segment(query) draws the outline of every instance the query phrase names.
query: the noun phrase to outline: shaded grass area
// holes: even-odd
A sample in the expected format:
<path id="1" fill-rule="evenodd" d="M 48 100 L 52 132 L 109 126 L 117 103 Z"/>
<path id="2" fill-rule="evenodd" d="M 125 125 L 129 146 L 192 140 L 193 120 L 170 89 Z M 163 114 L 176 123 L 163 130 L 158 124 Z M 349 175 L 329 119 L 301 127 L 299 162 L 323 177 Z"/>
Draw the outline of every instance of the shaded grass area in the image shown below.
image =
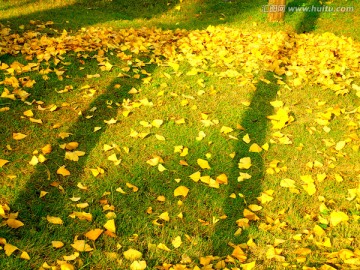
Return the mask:
<path id="1" fill-rule="evenodd" d="M 263 78 L 270 81 L 270 84 L 260 81 L 258 82 L 256 90 L 251 99 L 251 103 L 242 117 L 240 125 L 244 130 L 239 132 L 237 136 L 240 140 L 235 148 L 236 156 L 234 160 L 233 168 L 230 173 L 230 178 L 233 179 L 228 187 L 228 197 L 225 199 L 222 207 L 228 218 L 222 222 L 219 223 L 213 236 L 214 248 L 214 253 L 219 255 L 228 252 L 230 247 L 226 243 L 233 242 L 236 229 L 233 225 L 239 217 L 239 213 L 242 213 L 249 204 L 256 204 L 262 190 L 263 190 L 262 183 L 265 178 L 265 171 L 264 160 L 267 152 L 255 153 L 249 153 L 249 146 L 255 142 L 260 146 L 265 145 L 267 135 L 269 130 L 267 116 L 272 115 L 273 109 L 269 102 L 275 100 L 277 92 L 279 88 L 272 73 L 268 71 Z M 249 170 L 239 170 L 238 165 L 239 159 L 244 157 L 250 157 L 252 161 L 252 168 Z M 239 243 L 243 243 L 247 241 L 249 237 L 249 232 L 257 229 L 255 225 L 253 228 L 239 235 Z M 242 182 L 235 181 L 239 176 L 239 172 L 248 173 L 253 177 Z M 248 134 L 252 142 L 248 144 L 241 139 Z M 239 196 L 235 199 L 229 197 L 232 192 Z"/>

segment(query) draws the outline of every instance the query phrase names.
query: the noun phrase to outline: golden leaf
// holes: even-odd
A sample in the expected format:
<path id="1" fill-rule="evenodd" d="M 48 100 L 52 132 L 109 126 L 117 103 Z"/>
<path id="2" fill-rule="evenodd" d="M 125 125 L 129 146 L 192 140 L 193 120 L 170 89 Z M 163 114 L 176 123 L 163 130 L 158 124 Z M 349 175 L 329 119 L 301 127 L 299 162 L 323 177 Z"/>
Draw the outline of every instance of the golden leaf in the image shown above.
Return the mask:
<path id="1" fill-rule="evenodd" d="M 20 227 L 24 226 L 24 223 L 18 220 L 11 218 L 9 218 L 6 222 L 7 225 L 11 228 L 16 229 Z"/>
<path id="2" fill-rule="evenodd" d="M 243 157 L 245 158 L 241 158 L 238 164 L 239 169 L 248 169 L 252 166 L 251 162 L 251 158 L 249 157 Z"/>
<path id="3" fill-rule="evenodd" d="M 208 161 L 207 161 L 203 159 L 197 159 L 197 164 L 203 169 L 210 169 L 210 167 Z"/>
<path id="4" fill-rule="evenodd" d="M 349 219 L 348 215 L 343 212 L 339 211 L 333 211 L 330 215 L 330 224 L 333 226 L 335 226 L 342 222 L 345 222 L 349 220 Z"/>
<path id="5" fill-rule="evenodd" d="M 262 151 L 262 149 L 258 144 L 254 143 L 250 146 L 249 151 L 250 152 L 254 152 L 258 153 Z"/>
<path id="6" fill-rule="evenodd" d="M 16 140 L 21 140 L 25 138 L 26 136 L 27 138 L 27 135 L 20 133 L 13 133 L 13 139 Z"/>
<path id="7" fill-rule="evenodd" d="M 157 246 L 158 249 L 166 251 L 171 251 L 165 244 L 161 243 L 160 242 Z"/>
<path id="8" fill-rule="evenodd" d="M 125 259 L 132 261 L 136 260 L 142 257 L 142 253 L 137 250 L 131 248 L 127 250 L 128 251 L 123 252 L 124 258 L 125 256 Z"/>
<path id="9" fill-rule="evenodd" d="M 159 218 L 165 221 L 170 221 L 169 213 L 167 212 L 163 212 L 163 213 L 159 215 Z"/>
<path id="10" fill-rule="evenodd" d="M 47 218 L 48 222 L 53 224 L 62 225 L 63 223 L 62 219 L 58 217 L 50 216 L 45 217 Z"/>
<path id="11" fill-rule="evenodd" d="M 86 244 L 85 240 L 75 240 L 73 244 L 71 244 L 72 247 L 78 251 L 83 252 L 88 252 L 94 250 L 89 246 L 91 245 Z"/>
<path id="12" fill-rule="evenodd" d="M 0 168 L 1 168 L 6 164 L 10 162 L 8 160 L 0 159 Z"/>
<path id="13" fill-rule="evenodd" d="M 64 243 L 60 241 L 53 241 L 51 242 L 53 247 L 58 249 L 59 248 L 63 247 L 64 245 Z"/>
<path id="14" fill-rule="evenodd" d="M 104 228 L 105 228 L 111 232 L 114 233 L 116 233 L 115 221 L 112 219 L 109 220 L 105 223 Z"/>
<path id="15" fill-rule="evenodd" d="M 234 130 L 230 127 L 224 126 L 222 126 L 220 130 L 220 133 L 228 134 L 229 133 L 233 131 Z"/>
<path id="16" fill-rule="evenodd" d="M 62 166 L 57 170 L 57 174 L 64 176 L 69 176 L 70 174 L 70 172 L 64 167 L 66 166 Z"/>
<path id="17" fill-rule="evenodd" d="M 174 195 L 175 197 L 180 196 L 186 197 L 189 191 L 190 190 L 186 187 L 184 186 L 181 186 L 177 187 L 174 191 Z"/>
<path id="18" fill-rule="evenodd" d="M 182 241 L 180 236 L 176 236 L 172 241 L 172 246 L 173 244 L 174 248 L 177 248 L 181 246 L 182 242 Z"/>
<path id="19" fill-rule="evenodd" d="M 134 260 L 130 266 L 130 270 L 142 270 L 146 269 L 147 266 L 146 261 L 139 261 L 135 260 L 135 262 Z"/>
<path id="20" fill-rule="evenodd" d="M 189 176 L 193 181 L 198 182 L 199 181 L 201 177 L 201 173 L 198 171 L 194 173 Z"/>
<path id="21" fill-rule="evenodd" d="M 250 270 L 254 269 L 256 265 L 256 261 L 255 261 L 248 263 L 244 264 L 240 264 L 240 265 L 242 269 L 243 270 Z"/>
<path id="22" fill-rule="evenodd" d="M 19 249 L 17 247 L 7 243 L 5 243 L 4 247 L 5 253 L 7 256 L 11 256 L 11 254 L 15 251 Z"/>
<path id="23" fill-rule="evenodd" d="M 24 251 L 23 251 L 20 256 L 21 259 L 30 260 L 30 257 L 28 253 Z"/>

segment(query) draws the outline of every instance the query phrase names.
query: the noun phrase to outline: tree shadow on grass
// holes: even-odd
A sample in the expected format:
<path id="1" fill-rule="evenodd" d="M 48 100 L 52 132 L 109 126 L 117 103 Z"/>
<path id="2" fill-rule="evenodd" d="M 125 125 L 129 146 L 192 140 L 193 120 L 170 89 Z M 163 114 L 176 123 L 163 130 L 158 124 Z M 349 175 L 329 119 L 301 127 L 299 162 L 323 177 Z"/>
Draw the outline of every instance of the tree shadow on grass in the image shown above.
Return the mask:
<path id="1" fill-rule="evenodd" d="M 192 12 L 183 16 L 183 20 L 176 23 L 159 23 L 158 26 L 167 29 L 181 28 L 191 30 L 206 29 L 210 25 L 214 26 L 224 24 L 228 24 L 240 20 L 246 21 L 258 15 L 264 2 L 260 0 L 204 0 L 194 4 Z"/>
<path id="2" fill-rule="evenodd" d="M 16 30 L 18 25 L 28 25 L 30 20 L 36 20 L 45 22 L 49 21 L 53 21 L 54 23 L 53 27 L 57 29 L 75 30 L 87 26 L 114 20 L 131 20 L 139 18 L 149 19 L 170 9 L 179 2 L 176 0 L 144 0 L 146 1 L 128 0 L 125 1 L 121 0 L 105 1 L 97 0 L 93 1 L 79 0 L 74 3 L 75 4 L 66 5 L 59 7 L 35 12 L 23 15 L 0 18 L 0 24 L 9 25 Z M 26 2 L 20 8 L 26 8 Z M 31 1 L 28 3 L 33 3 L 37 1 Z M 16 4 L 13 8 L 17 8 Z"/>
<path id="3" fill-rule="evenodd" d="M 250 153 L 249 148 L 251 144 L 256 143 L 261 147 L 265 142 L 269 121 L 266 117 L 273 114 L 273 108 L 269 102 L 274 100 L 279 89 L 279 85 L 277 84 L 272 72 L 267 72 L 264 77 L 271 82 L 270 85 L 260 80 L 254 94 L 250 105 L 246 111 L 240 125 L 245 129 L 238 134 L 239 142 L 237 145 L 237 149 L 229 179 L 232 179 L 229 183 L 227 197 L 223 204 L 223 212 L 227 215 L 227 219 L 220 221 L 216 226 L 216 231 L 212 237 L 214 253 L 216 255 L 223 256 L 232 252 L 232 248 L 228 246 L 228 243 L 242 243 L 247 242 L 249 236 L 253 231 L 257 229 L 255 225 L 252 225 L 253 221 L 250 221 L 250 228 L 245 229 L 239 236 L 233 236 L 237 229 L 236 222 L 238 219 L 243 218 L 243 210 L 250 204 L 258 204 L 257 197 L 261 195 L 263 181 L 265 176 L 264 159 L 267 152 L 263 150 L 261 153 Z M 250 169 L 239 169 L 238 165 L 239 159 L 250 156 L 252 165 Z M 240 182 L 236 181 L 240 172 L 251 174 L 251 178 Z M 248 145 L 242 139 L 247 133 L 252 141 Z M 228 197 L 233 193 L 237 194 L 235 199 Z M 238 195 L 242 193 L 243 199 Z"/>
<path id="4" fill-rule="evenodd" d="M 62 249 L 58 252 L 50 252 L 57 257 L 49 257 L 48 251 L 51 247 L 51 240 L 62 240 L 67 246 L 73 242 L 75 234 L 80 234 L 94 228 L 94 223 L 99 228 L 105 223 L 101 205 L 90 206 L 93 217 L 92 222 L 70 218 L 69 214 L 75 211 L 85 211 L 80 209 L 73 208 L 69 199 L 80 191 L 76 184 L 88 173 L 86 169 L 88 158 L 109 126 L 103 120 L 117 119 L 118 107 L 114 103 L 122 103 L 123 99 L 131 98 L 128 92 L 132 87 L 139 87 L 139 81 L 131 78 L 116 78 L 108 85 L 106 90 L 94 99 L 78 119 L 67 131 L 71 135 L 64 139 L 59 139 L 52 144 L 53 151 L 45 157 L 49 159 L 42 164 L 36 165 L 36 169 L 14 202 L 10 204 L 10 208 L 19 212 L 19 219 L 26 225 L 15 230 L 4 226 L 0 232 L 0 237 L 4 238 L 10 243 L 28 252 L 31 257 L 30 263 L 12 256 L 6 259 L 1 259 L 5 254 L 1 254 L 0 261 L 0 269 L 38 269 L 42 263 L 55 261 L 64 255 L 74 253 L 71 249 Z M 79 146 L 77 150 L 87 153 L 76 162 L 64 159 L 65 151 L 58 146 L 70 142 L 78 142 Z M 88 202 L 99 200 L 101 196 L 84 191 L 83 195 Z M 50 224 L 47 220 L 47 216 L 59 217 L 64 221 L 63 225 Z M 66 165 L 66 169 L 70 171 L 71 175 L 65 177 L 56 173 L 61 165 Z M 152 64 L 144 67 L 151 74 L 157 65 Z M 50 192 L 40 199 L 40 191 Z M 99 131 L 93 132 L 96 126 L 102 127 Z M 115 84 L 121 84 L 121 89 L 116 89 Z M 85 117 L 93 115 L 89 120 Z M 92 260 L 84 255 L 85 259 Z M 110 106 L 108 101 L 113 101 Z"/>
<path id="5" fill-rule="evenodd" d="M 301 20 L 296 24 L 295 29 L 295 30 L 298 34 L 303 33 L 308 33 L 313 31 L 316 29 L 317 21 L 319 18 L 321 14 L 320 10 L 319 10 L 322 6 L 319 2 L 318 0 L 295 0 L 287 4 L 287 6 L 286 10 L 289 10 L 289 8 L 296 7 L 306 7 L 317 9 L 308 12 L 304 12 L 301 16 Z M 286 16 L 293 16 L 295 12 L 290 13 L 288 12 Z"/>

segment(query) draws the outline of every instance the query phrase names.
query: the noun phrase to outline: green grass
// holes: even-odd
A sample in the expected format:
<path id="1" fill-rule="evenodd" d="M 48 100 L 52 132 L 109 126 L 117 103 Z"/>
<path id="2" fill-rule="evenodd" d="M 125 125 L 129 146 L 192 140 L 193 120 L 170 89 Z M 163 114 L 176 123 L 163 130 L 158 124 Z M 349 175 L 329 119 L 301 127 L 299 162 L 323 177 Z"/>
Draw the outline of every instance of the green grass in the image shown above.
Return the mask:
<path id="1" fill-rule="evenodd" d="M 70 262 L 78 269 L 128 269 L 131 262 L 124 258 L 123 252 L 130 248 L 140 250 L 150 270 L 167 263 L 188 265 L 188 270 L 200 265 L 202 256 L 215 256 L 213 264 L 225 259 L 228 268 L 240 267 L 243 262 L 226 260 L 235 245 L 242 244 L 248 262 L 256 260 L 256 269 L 283 269 L 283 262 L 268 258 L 266 252 L 276 239 L 284 239 L 282 255 L 293 268 L 318 267 L 326 263 L 326 252 L 336 252 L 342 249 L 359 250 L 357 201 L 347 201 L 348 189 L 357 188 L 359 171 L 358 139 L 353 139 L 340 152 L 325 146 L 323 139 L 339 142 L 359 132 L 346 126 L 352 121 L 358 126 L 359 112 L 348 113 L 359 107 L 359 99 L 352 90 L 345 97 L 311 83 L 289 89 L 276 83 L 279 76 L 261 66 L 246 73 L 242 66 L 235 68 L 247 75 L 248 83 L 242 84 L 244 78 L 221 78 L 203 73 L 192 76 L 184 75 L 193 68 L 189 63 L 181 62 L 178 73 L 165 64 L 150 63 L 151 54 L 124 52 L 132 56 L 130 63 L 117 57 L 120 49 L 100 52 L 113 66 L 110 71 L 99 71 L 98 50 L 80 53 L 71 51 L 59 57 L 60 63 L 41 61 L 39 69 L 54 68 L 65 71 L 62 79 L 52 72 L 45 79 L 39 70 L 14 75 L 18 78 L 28 76 L 36 82 L 32 88 L 23 88 L 31 94 L 26 102 L 0 98 L 0 108 L 9 107 L 10 111 L 0 112 L 0 158 L 11 161 L 0 169 L 0 205 L 8 205 L 25 225 L 15 230 L 6 225 L 7 218 L 0 219 L 0 238 L 30 254 L 30 261 L 19 259 L 20 251 L 8 256 L 0 249 L 0 269 L 39 269 L 44 262 L 53 265 L 75 251 L 71 246 L 75 237 L 85 240 L 84 234 L 93 228 L 102 228 L 107 220 L 106 213 L 115 212 L 116 238 L 102 234 L 96 242 L 88 241 L 94 251 L 81 253 L 79 258 Z M 323 33 L 329 31 L 358 40 L 359 31 L 350 20 L 358 20 L 358 13 L 344 14 L 287 14 L 284 23 L 269 24 L 260 8 L 264 1 L 113 1 L 51 1 L 21 1 L 0 3 L 1 24 L 8 25 L 17 33 L 35 30 L 43 35 L 59 37 L 65 28 L 72 35 L 82 27 L 99 26 L 116 29 L 160 26 L 164 30 L 182 28 L 191 31 L 214 25 L 225 26 L 263 34 L 264 40 L 257 37 L 255 45 L 264 46 L 267 32 L 275 31 Z M 275 140 L 271 123 L 266 117 L 275 113 L 270 101 L 282 100 L 296 120 L 280 131 L 291 138 L 290 146 L 271 142 L 269 151 L 249 153 L 249 145 L 241 139 L 247 134 L 260 146 Z M 234 234 L 239 228 L 236 223 L 250 204 L 259 204 L 264 208 L 257 213 L 259 221 L 250 221 L 250 228 L 244 228 L 241 234 Z M 188 177 L 197 171 L 214 178 L 225 172 L 229 183 L 216 189 Z M 329 125 L 331 131 L 327 134 L 315 121 L 317 114 L 338 106 L 345 111 L 339 115 L 333 115 Z M 303 190 L 300 176 L 310 174 L 314 177 L 325 172 L 328 177 L 322 182 L 315 180 L 317 191 L 312 197 Z M 334 227 L 321 223 L 320 217 L 328 219 L 333 210 L 346 212 L 350 217 L 349 223 Z M 78 150 L 87 153 L 77 162 L 64 159 L 65 150 L 58 146 L 70 142 L 79 142 Z M 240 182 L 236 181 L 239 175 L 238 161 L 244 157 L 251 157 L 252 167 L 247 171 L 253 178 Z M 10 65 L 16 61 L 25 64 L 38 61 L 21 55 L 3 54 L 0 48 L 0 62 Z M 316 224 L 323 227 L 333 243 L 329 249 L 315 244 L 314 239 L 322 242 L 323 237 L 314 236 L 313 229 Z M 44 163 L 33 166 L 27 163 L 47 144 L 51 144 L 53 149 Z M 279 186 L 283 178 L 295 179 L 299 195 Z M 157 155 L 163 159 L 166 170 L 162 172 L 145 162 Z M 92 213 L 92 221 L 73 219 L 69 216 L 74 210 Z M 312 250 L 303 263 L 298 260 L 294 250 L 304 246 Z M 187 198 L 174 197 L 173 192 L 180 184 L 190 189 Z M 274 190 L 273 201 L 261 205 L 257 198 L 269 190 Z M 127 118 L 123 114 L 128 105 L 138 104 L 145 99 L 151 101 L 153 106 L 135 106 Z M 160 128 L 143 127 L 140 122 L 161 119 L 165 122 Z M 209 57 L 208 72 L 218 73 L 225 70 L 225 66 L 209 66 L 218 59 Z M 31 122 L 22 112 L 32 109 L 34 118 L 44 121 L 41 125 Z M 279 160 L 279 172 L 272 174 L 266 173 L 273 160 Z M 183 157 L 173 151 L 178 144 L 188 148 L 189 154 Z M 64 221 L 63 225 L 50 224 L 46 219 L 47 215 L 59 217 Z M 206 127 L 201 122 L 203 114 L 220 123 Z M 237 140 L 219 132 L 222 126 L 231 127 Z M 131 129 L 150 134 L 144 139 L 130 137 Z M 30 19 L 55 23 L 44 28 L 29 23 Z M 64 164 L 72 174 L 66 178 L 55 172 Z M 71 197 L 81 197 L 80 202 L 90 203 L 86 209 L 79 209 Z M 199 158 L 208 160 L 211 169 L 201 169 L 196 162 Z M 11 138 L 14 131 L 29 135 L 24 140 L 16 141 Z M 313 1 L 288 1 L 292 6 L 318 4 Z M 176 236 L 181 236 L 183 244 L 176 250 L 171 243 Z M 206 43 L 195 30 L 194 47 Z M 89 169 L 104 168 L 104 173 L 94 178 Z M 56 240 L 64 242 L 64 248 L 54 249 L 50 243 Z M 122 163 L 115 165 L 107 157 L 115 153 Z M 305 164 L 318 160 L 325 166 L 311 168 Z M 159 220 L 159 214 L 169 212 L 170 222 Z M 170 253 L 154 247 L 161 243 L 171 248 Z M 147 76 L 141 73 L 142 69 L 152 76 L 150 84 L 143 83 Z M 59 132 L 72 133 L 67 139 L 58 138 Z M 202 141 L 195 140 L 201 130 L 207 135 Z M 319 207 L 323 200 L 329 209 L 320 213 Z M 284 81 L 291 86 L 293 77 L 283 75 Z M 280 57 L 296 52 L 283 48 Z M 128 182 L 140 188 L 135 193 L 127 186 Z M 107 125 L 103 120 L 118 119 L 117 124 Z M 356 1 L 347 1 L 346 5 L 354 5 L 356 10 L 360 7 Z M 0 81 L 12 76 L 2 70 Z M 114 149 L 104 152 L 104 144 L 113 145 Z M 345 181 L 336 182 L 335 174 L 341 174 Z M 71 85 L 73 89 L 66 93 L 57 92 Z M 1 84 L 0 93 L 13 87 Z M 42 110 L 52 105 L 59 107 L 54 111 Z M 165 136 L 165 141 L 156 140 L 155 134 Z M 86 78 L 88 74 L 101 74 L 98 78 Z M 302 240 L 293 240 L 295 234 L 302 234 Z M 257 245 L 244 246 L 252 238 Z M 85 191 L 77 187 L 78 183 L 88 186 Z M 40 191 L 49 192 L 45 197 L 39 199 Z M 136 94 L 128 94 L 133 87 L 140 91 Z M 189 166 L 179 165 L 180 160 L 186 160 Z M 175 123 L 180 118 L 185 118 L 185 124 Z M 342 1 L 333 1 L 330 5 L 339 6 Z M 167 200 L 159 201 L 157 196 L 164 196 Z M 330 265 L 345 263 L 340 259 Z M 127 194 L 116 191 L 120 186 Z M 295 149 L 301 144 L 305 145 L 302 150 Z M 183 262 L 188 255 L 192 262 Z M 358 74 L 353 81 L 359 85 Z M 96 133 L 93 127 L 102 127 Z M 118 73 L 128 74 L 119 78 Z M 131 149 L 128 154 L 123 147 Z M 234 193 L 236 198 L 228 197 Z"/>

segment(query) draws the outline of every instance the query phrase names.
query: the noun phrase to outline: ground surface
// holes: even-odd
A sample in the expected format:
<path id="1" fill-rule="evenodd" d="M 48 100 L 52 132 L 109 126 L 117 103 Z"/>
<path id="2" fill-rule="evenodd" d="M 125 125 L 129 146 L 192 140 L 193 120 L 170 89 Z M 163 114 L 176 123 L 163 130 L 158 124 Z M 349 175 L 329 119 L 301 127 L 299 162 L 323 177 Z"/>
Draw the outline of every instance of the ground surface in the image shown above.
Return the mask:
<path id="1" fill-rule="evenodd" d="M 359 13 L 304 14 L 288 13 L 284 24 L 267 24 L 261 1 L 189 1 L 177 2 L 129 1 L 125 4 L 114 1 L 51 1 L 1 2 L 0 70 L 0 269 L 196 269 L 358 269 L 360 262 L 359 232 L 360 170 L 359 164 L 360 79 L 358 29 L 352 27 Z M 292 1 L 289 6 L 320 5 L 310 1 Z M 347 6 L 360 7 L 353 1 L 347 1 Z M 328 4 L 341 7 L 340 0 Z"/>

